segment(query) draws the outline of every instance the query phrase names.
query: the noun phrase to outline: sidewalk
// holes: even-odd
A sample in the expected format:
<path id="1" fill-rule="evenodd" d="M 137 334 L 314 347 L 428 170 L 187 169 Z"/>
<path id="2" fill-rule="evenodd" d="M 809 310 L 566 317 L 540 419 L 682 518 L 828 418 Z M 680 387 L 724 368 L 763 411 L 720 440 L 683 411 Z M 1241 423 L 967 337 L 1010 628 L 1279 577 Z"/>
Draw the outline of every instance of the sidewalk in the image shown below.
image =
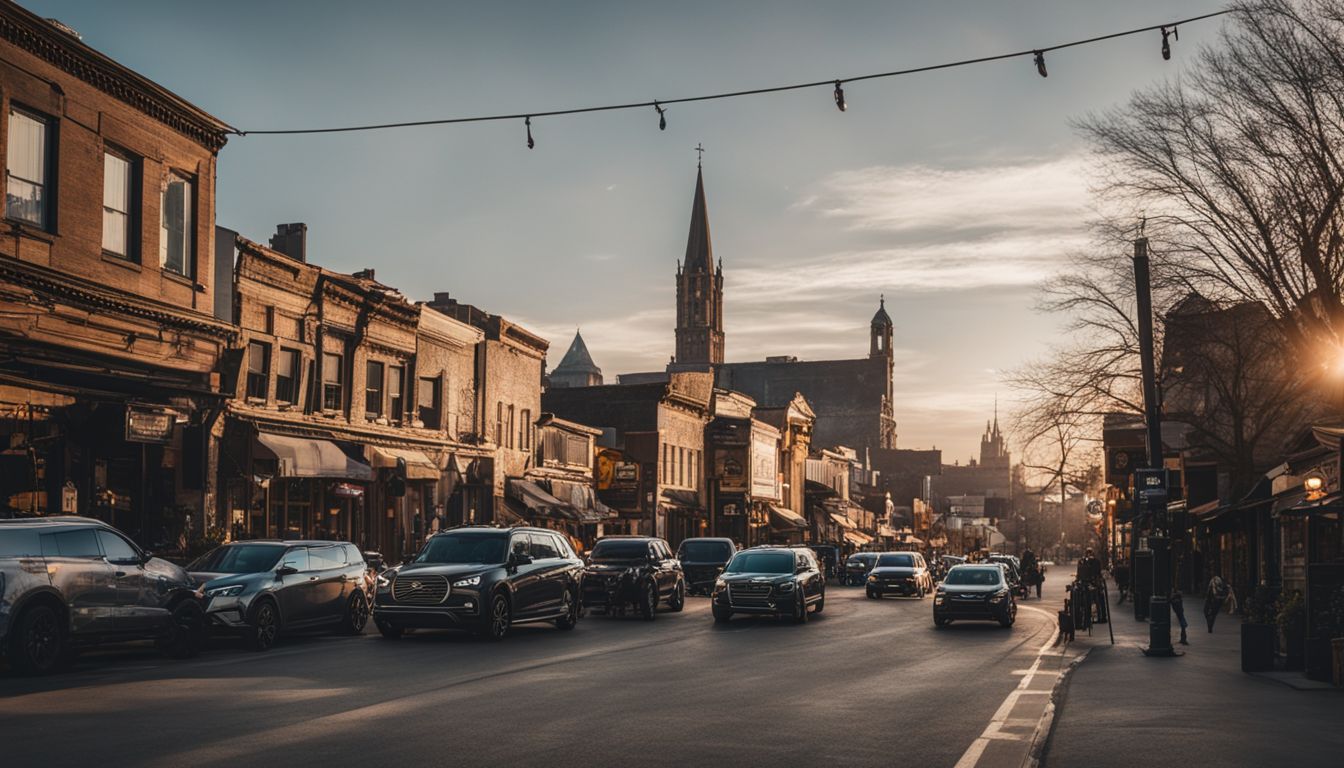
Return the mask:
<path id="1" fill-rule="evenodd" d="M 1202 611 L 1202 599 L 1185 597 L 1190 646 L 1174 646 L 1186 655 L 1176 658 L 1147 658 L 1140 650 L 1148 645 L 1148 625 L 1134 620 L 1132 605 L 1111 606 L 1116 645 L 1110 645 L 1106 625 L 1094 625 L 1091 637 L 1079 632 L 1073 647 L 1091 651 L 1073 673 L 1061 694 L 1054 726 L 1041 761 L 1045 766 L 1131 766 L 1136 764 L 1198 766 L 1280 766 L 1339 765 L 1344 748 L 1344 692 L 1333 688 L 1297 689 L 1269 676 L 1244 674 L 1240 669 L 1240 621 L 1237 616 L 1219 615 L 1214 633 L 1208 634 Z M 1173 615 L 1173 644 L 1180 632 Z"/>

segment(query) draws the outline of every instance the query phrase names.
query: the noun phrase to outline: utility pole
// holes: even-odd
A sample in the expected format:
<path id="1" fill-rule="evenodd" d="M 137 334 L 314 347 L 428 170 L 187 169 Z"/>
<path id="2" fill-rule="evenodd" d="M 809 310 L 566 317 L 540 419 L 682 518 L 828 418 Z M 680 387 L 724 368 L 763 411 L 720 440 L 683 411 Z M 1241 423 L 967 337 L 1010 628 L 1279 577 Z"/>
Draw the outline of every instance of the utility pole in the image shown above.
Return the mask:
<path id="1" fill-rule="evenodd" d="M 1161 435 L 1161 417 L 1156 386 L 1150 277 L 1147 239 L 1141 236 L 1134 241 L 1134 268 L 1136 284 L 1136 302 L 1147 437 L 1148 469 L 1135 472 L 1136 502 L 1141 503 L 1149 521 L 1148 547 L 1152 554 L 1153 590 L 1149 603 L 1150 646 L 1143 652 L 1150 656 L 1175 656 L 1170 637 L 1170 608 L 1168 600 L 1171 586 L 1170 552 L 1168 539 L 1167 486 Z"/>

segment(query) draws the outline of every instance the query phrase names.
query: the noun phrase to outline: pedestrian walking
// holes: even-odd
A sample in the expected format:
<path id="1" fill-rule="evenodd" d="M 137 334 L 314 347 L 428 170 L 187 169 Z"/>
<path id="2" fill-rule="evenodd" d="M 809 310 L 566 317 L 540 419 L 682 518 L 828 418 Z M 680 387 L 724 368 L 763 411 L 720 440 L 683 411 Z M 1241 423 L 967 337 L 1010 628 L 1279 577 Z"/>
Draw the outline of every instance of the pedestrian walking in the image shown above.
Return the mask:
<path id="1" fill-rule="evenodd" d="M 1187 637 L 1187 630 L 1188 624 L 1184 614 L 1183 597 L 1179 588 L 1174 588 L 1169 595 L 1169 604 L 1178 621 L 1180 628 L 1180 636 L 1179 643 L 1183 645 L 1189 645 Z"/>
<path id="2" fill-rule="evenodd" d="M 1208 627 L 1208 632 L 1212 633 L 1218 615 L 1221 611 L 1230 594 L 1230 588 L 1220 575 L 1215 574 L 1210 580 L 1205 597 L 1204 612 Z"/>
<path id="3" fill-rule="evenodd" d="M 1118 594 L 1117 605 L 1122 604 L 1129 595 L 1129 590 L 1131 575 L 1130 565 L 1127 560 L 1120 559 L 1115 562 L 1112 568 L 1112 575 L 1116 582 Z"/>

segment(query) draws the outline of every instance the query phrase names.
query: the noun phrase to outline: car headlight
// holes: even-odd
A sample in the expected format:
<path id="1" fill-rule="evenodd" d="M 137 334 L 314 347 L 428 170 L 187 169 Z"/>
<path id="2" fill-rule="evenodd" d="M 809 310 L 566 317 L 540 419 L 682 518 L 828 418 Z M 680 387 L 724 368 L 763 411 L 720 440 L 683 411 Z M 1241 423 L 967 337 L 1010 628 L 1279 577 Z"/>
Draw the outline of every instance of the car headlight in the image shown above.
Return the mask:
<path id="1" fill-rule="evenodd" d="M 479 585 L 481 581 L 481 576 L 480 574 L 453 582 L 452 587 L 456 588 L 465 587 L 474 587 Z"/>
<path id="2" fill-rule="evenodd" d="M 221 597 L 230 597 L 239 595 L 245 589 L 244 585 L 239 584 L 237 585 L 231 585 L 213 588 L 206 591 L 205 595 L 210 598 Z"/>
<path id="3" fill-rule="evenodd" d="M 390 572 L 384 572 L 377 575 L 376 582 L 378 588 L 389 588 L 392 582 Z"/>
<path id="4" fill-rule="evenodd" d="M 992 597 L 996 601 L 1002 601 L 1007 599 L 1011 593 L 1006 587 L 994 593 Z"/>
<path id="5" fill-rule="evenodd" d="M 783 593 L 791 592 L 794 588 L 794 582 L 790 581 L 789 581 L 776 585 L 776 591 Z"/>
<path id="6" fill-rule="evenodd" d="M 715 591 L 719 591 L 725 589 L 727 585 L 723 579 L 716 579 L 713 587 Z"/>
<path id="7" fill-rule="evenodd" d="M 945 595 L 941 592 L 935 594 L 934 599 L 934 605 L 942 605 L 945 601 Z"/>
<path id="8" fill-rule="evenodd" d="M 876 576 L 870 574 L 868 577 L 868 581 L 872 582 L 876 582 L 878 580 Z"/>

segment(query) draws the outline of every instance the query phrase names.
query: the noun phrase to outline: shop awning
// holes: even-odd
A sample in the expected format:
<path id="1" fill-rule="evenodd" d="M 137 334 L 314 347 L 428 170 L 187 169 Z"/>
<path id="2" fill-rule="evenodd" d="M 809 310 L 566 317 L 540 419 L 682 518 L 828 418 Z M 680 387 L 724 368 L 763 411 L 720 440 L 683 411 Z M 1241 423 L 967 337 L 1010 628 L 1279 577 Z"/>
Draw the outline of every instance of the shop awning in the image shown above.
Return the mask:
<path id="1" fill-rule="evenodd" d="M 896 531 L 888 525 L 882 524 L 884 525 L 879 525 L 877 533 L 879 537 L 895 539 L 897 535 Z"/>
<path id="2" fill-rule="evenodd" d="M 507 489 L 509 497 L 521 503 L 526 509 L 534 514 L 575 519 L 577 515 L 572 507 L 556 498 L 531 481 L 510 477 L 507 481 Z"/>
<path id="3" fill-rule="evenodd" d="M 616 516 L 615 511 L 600 503 L 596 498 L 592 486 L 588 483 L 557 479 L 551 479 L 550 483 L 551 495 L 567 504 L 581 523 L 590 524 L 612 519 Z"/>
<path id="4" fill-rule="evenodd" d="M 257 436 L 258 443 L 278 460 L 277 476 L 304 478 L 331 478 L 367 482 L 374 478 L 370 466 L 348 456 L 332 441 L 284 436 L 260 432 Z"/>
<path id="5" fill-rule="evenodd" d="M 853 530 L 846 530 L 844 533 L 845 540 L 856 546 L 864 546 L 871 543 L 873 538 L 859 531 Z"/>
<path id="6" fill-rule="evenodd" d="M 831 520 L 845 530 L 855 530 L 857 527 L 846 515 L 832 512 L 830 515 Z"/>
<path id="7" fill-rule="evenodd" d="M 1340 512 L 1344 507 L 1344 498 L 1339 491 L 1315 500 L 1304 500 L 1294 506 L 1280 512 L 1281 515 L 1310 515 L 1315 513 L 1334 512 Z"/>
<path id="8" fill-rule="evenodd" d="M 688 490 L 664 489 L 660 495 L 660 504 L 665 506 L 697 511 L 701 509 L 698 492 Z"/>
<path id="9" fill-rule="evenodd" d="M 806 529 L 808 526 L 807 520 L 802 516 L 791 510 L 771 504 L 769 510 L 771 514 L 772 522 L 777 528 L 785 528 Z"/>
<path id="10" fill-rule="evenodd" d="M 398 459 L 404 460 L 406 465 L 407 478 L 413 480 L 439 480 L 442 473 L 437 466 L 425 453 L 416 450 L 366 445 L 366 456 L 373 468 L 396 468 Z"/>

